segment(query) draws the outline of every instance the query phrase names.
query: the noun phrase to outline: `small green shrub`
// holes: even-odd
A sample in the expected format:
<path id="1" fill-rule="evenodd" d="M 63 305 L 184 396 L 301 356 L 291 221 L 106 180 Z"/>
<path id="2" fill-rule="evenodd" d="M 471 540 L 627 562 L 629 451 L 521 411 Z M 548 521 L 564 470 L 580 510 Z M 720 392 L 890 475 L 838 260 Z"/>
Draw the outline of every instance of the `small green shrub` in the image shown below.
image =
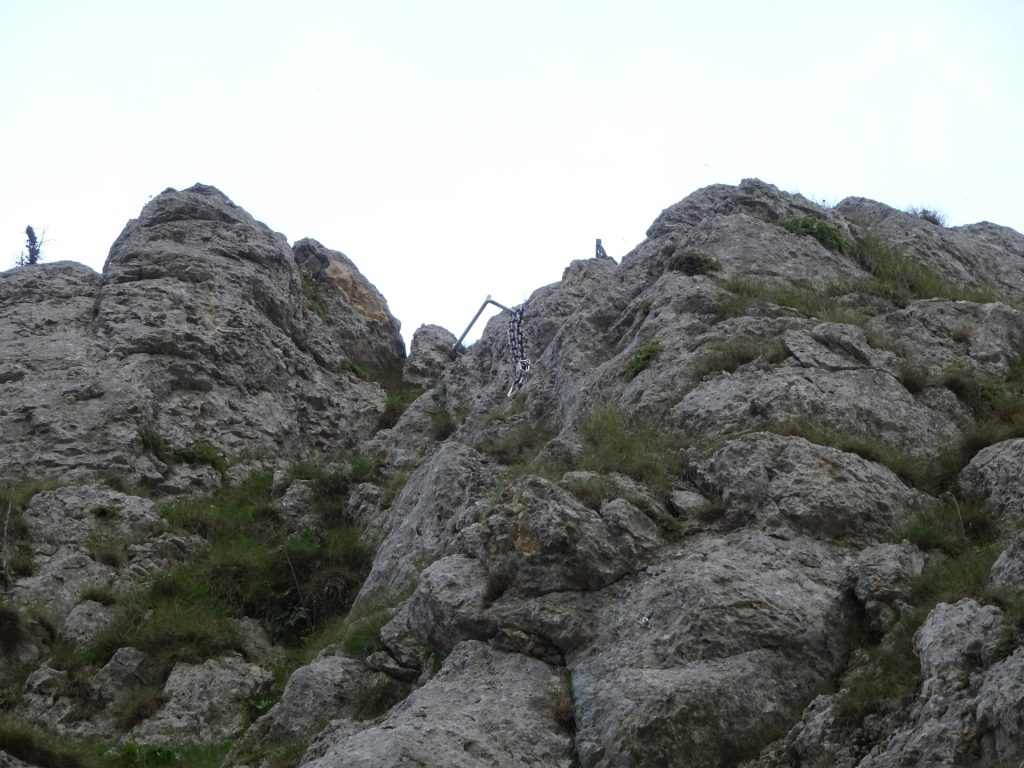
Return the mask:
<path id="1" fill-rule="evenodd" d="M 112 711 L 115 723 L 121 731 L 128 731 L 133 727 L 156 714 L 166 702 L 167 698 L 160 687 L 146 686 L 146 687 L 126 689 L 119 694 L 112 704 Z"/>
<path id="2" fill-rule="evenodd" d="M 438 441 L 444 441 L 453 434 L 457 428 L 457 424 L 453 416 L 446 410 L 442 408 L 436 408 L 430 411 L 431 430 L 431 434 L 434 439 Z"/>
<path id="3" fill-rule="evenodd" d="M 308 739 L 300 737 L 287 738 L 268 745 L 262 745 L 254 750 L 247 750 L 238 755 L 236 764 L 243 765 L 263 766 L 267 768 L 297 768 L 300 760 L 308 745 Z"/>
<path id="4" fill-rule="evenodd" d="M 277 642 L 294 642 L 332 617 L 345 613 L 372 561 L 372 549 L 359 530 L 343 522 L 330 521 L 324 529 L 295 536 L 277 522 L 269 506 L 273 484 L 269 474 L 256 474 L 239 486 L 227 486 L 206 501 L 186 500 L 162 511 L 172 523 L 203 532 L 211 544 L 195 561 L 156 576 L 145 591 L 121 604 L 121 618 L 97 642 L 109 652 L 127 643 L 156 654 L 166 660 L 202 660 L 217 652 L 239 647 L 239 638 L 226 619 L 246 615 L 262 620 Z M 330 474 L 321 478 L 326 489 L 335 490 Z"/>
<path id="5" fill-rule="evenodd" d="M 603 473 L 619 472 L 646 484 L 657 492 L 667 492 L 673 480 L 682 471 L 680 450 L 685 443 L 676 436 L 636 418 L 631 418 L 618 409 L 602 408 L 590 413 L 579 426 L 578 430 L 583 446 L 578 468 Z"/>
<path id="6" fill-rule="evenodd" d="M 705 275 L 721 270 L 721 263 L 709 256 L 691 251 L 676 252 L 670 259 L 668 266 L 670 270 L 681 272 L 688 276 Z"/>
<path id="7" fill-rule="evenodd" d="M 762 353 L 762 344 L 752 339 L 745 337 L 733 337 L 724 342 L 719 343 L 712 346 L 701 354 L 694 364 L 693 369 L 693 377 L 698 381 L 711 373 L 720 372 L 733 372 L 742 366 L 759 358 Z"/>
<path id="8" fill-rule="evenodd" d="M 109 584 L 105 585 L 95 585 L 85 588 L 80 595 L 80 600 L 88 600 L 99 603 L 105 606 L 110 606 L 117 603 L 117 596 Z"/>
<path id="9" fill-rule="evenodd" d="M 115 617 L 82 653 L 82 660 L 88 663 L 105 664 L 120 647 L 132 646 L 150 654 L 167 673 L 176 661 L 198 663 L 230 651 L 244 651 L 242 638 L 228 620 L 231 614 L 203 585 L 193 582 L 183 588 L 180 572 L 158 576 L 150 590 L 133 595 L 123 600 Z"/>
<path id="10" fill-rule="evenodd" d="M 596 475 L 583 478 L 575 478 L 570 482 L 567 477 L 562 484 L 583 504 L 589 508 L 598 511 L 605 502 L 618 498 L 621 494 L 617 484 L 609 478 L 601 475 Z"/>
<path id="11" fill-rule="evenodd" d="M 32 499 L 36 494 L 54 489 L 59 486 L 56 482 L 46 479 L 35 479 L 12 485 L 0 485 L 0 514 L 6 513 L 7 509 L 11 508 L 13 512 L 19 512 L 27 508 Z"/>
<path id="12" fill-rule="evenodd" d="M 387 675 L 377 673 L 369 681 L 358 687 L 352 692 L 351 701 L 354 716 L 358 720 L 369 720 L 381 716 L 406 696 L 408 688 Z"/>
<path id="13" fill-rule="evenodd" d="M 382 368 L 367 369 L 367 376 L 370 380 L 375 381 L 383 387 L 387 394 L 385 409 L 378 418 L 377 429 L 384 429 L 393 427 L 405 411 L 424 391 L 421 387 L 415 386 L 404 379 L 401 362 L 396 361 L 390 365 Z"/>
<path id="14" fill-rule="evenodd" d="M 351 614 L 346 621 L 341 642 L 341 650 L 344 655 L 354 658 L 365 658 L 375 651 L 381 648 L 380 630 L 392 617 L 394 613 L 391 600 L 385 599 L 380 601 L 369 601 Z"/>
<path id="15" fill-rule="evenodd" d="M 129 742 L 112 749 L 103 748 L 97 759 L 97 768 L 185 768 L 219 768 L 229 750 L 230 745 L 217 746 L 173 745 L 143 745 Z"/>
<path id="16" fill-rule="evenodd" d="M 638 347 L 628 362 L 622 374 L 627 381 L 631 381 L 637 377 L 640 373 L 650 367 L 653 362 L 660 354 L 662 350 L 661 343 L 657 340 L 651 340 Z"/>
<path id="17" fill-rule="evenodd" d="M 164 438 L 153 428 L 146 428 L 139 433 L 139 435 L 143 448 L 163 463 L 170 463 L 172 456 Z"/>
<path id="18" fill-rule="evenodd" d="M 844 723 L 859 724 L 867 714 L 903 706 L 912 698 L 920 682 L 920 666 L 913 649 L 913 636 L 935 606 L 941 602 L 951 603 L 966 597 L 985 598 L 988 574 L 999 552 L 999 547 L 991 545 L 966 545 L 953 556 L 931 560 L 915 583 L 912 592 L 912 608 L 904 614 L 877 646 L 868 649 L 866 662 L 848 672 L 843 683 L 844 695 L 837 704 L 837 714 Z"/>
<path id="19" fill-rule="evenodd" d="M 124 539 L 113 534 L 91 534 L 86 541 L 86 548 L 90 555 L 95 561 L 116 569 L 121 568 L 127 561 L 127 548 Z"/>
<path id="20" fill-rule="evenodd" d="M 852 286 L 867 293 L 887 299 L 899 306 L 905 306 L 914 299 L 941 298 L 952 300 L 967 300 L 983 303 L 995 300 L 995 294 L 989 289 L 953 285 L 925 265 L 905 255 L 897 248 L 876 235 L 870 233 L 857 240 L 850 254 L 856 263 L 871 275 L 870 280 L 855 282 Z"/>
<path id="21" fill-rule="evenodd" d="M 929 385 L 929 379 L 926 371 L 920 367 L 909 363 L 905 362 L 900 366 L 899 373 L 899 378 L 901 383 L 908 392 L 912 394 L 918 394 L 924 391 Z"/>
<path id="22" fill-rule="evenodd" d="M 327 317 L 330 307 L 330 300 L 326 288 L 315 278 L 304 270 L 300 270 L 300 286 L 308 309 L 319 318 L 323 319 Z"/>
<path id="23" fill-rule="evenodd" d="M 716 320 L 721 320 L 745 314 L 757 301 L 796 310 L 804 315 L 824 320 L 857 325 L 861 325 L 868 319 L 861 312 L 841 306 L 833 298 L 847 291 L 845 287 L 836 285 L 824 292 L 805 282 L 779 282 L 772 280 L 756 280 L 745 276 L 724 281 L 719 285 L 728 292 L 718 298 L 715 309 Z"/>
<path id="24" fill-rule="evenodd" d="M 38 727 L 9 718 L 0 718 L 0 750 L 16 758 L 39 768 L 87 768 L 86 764 L 79 755 L 61 745 L 58 738 Z"/>
<path id="25" fill-rule="evenodd" d="M 448 654 L 437 648 L 430 646 L 426 646 L 422 654 L 423 662 L 423 667 L 429 677 L 432 677 L 439 672 Z"/>
<path id="26" fill-rule="evenodd" d="M 910 541 L 923 550 L 937 550 L 950 555 L 957 555 L 974 545 L 985 542 L 993 533 L 993 523 L 990 514 L 983 501 L 967 497 L 959 498 L 951 493 L 945 493 L 940 503 L 918 511 L 912 517 L 901 533 L 901 537 Z"/>
<path id="27" fill-rule="evenodd" d="M 912 207 L 907 209 L 907 213 L 922 219 L 937 226 L 946 227 L 946 216 L 937 210 L 921 207 Z"/>
<path id="28" fill-rule="evenodd" d="M 782 227 L 793 234 L 811 236 L 827 249 L 844 254 L 849 253 L 852 248 L 850 240 L 844 236 L 840 230 L 821 219 L 809 216 L 788 219 L 781 222 Z"/>
<path id="29" fill-rule="evenodd" d="M 19 612 L 15 608 L 0 604 L 0 656 L 10 657 L 16 654 L 27 642 L 29 638 L 28 632 Z"/>
<path id="30" fill-rule="evenodd" d="M 924 459 L 907 454 L 876 438 L 831 430 L 809 419 L 802 419 L 770 426 L 766 428 L 778 434 L 801 437 L 813 443 L 856 454 L 862 458 L 885 466 L 905 482 L 926 493 L 939 493 L 948 489 L 960 468 L 959 455 L 953 448 L 942 451 L 933 459 Z"/>
<path id="31" fill-rule="evenodd" d="M 352 484 L 359 484 L 370 481 L 376 476 L 378 469 L 378 461 L 372 456 L 357 453 L 352 456 L 349 461 L 349 477 Z"/>
<path id="32" fill-rule="evenodd" d="M 569 671 L 563 668 L 559 670 L 560 682 L 549 690 L 549 697 L 553 718 L 558 725 L 562 727 L 565 732 L 572 736 L 576 734 L 576 724 L 572 691 L 571 677 Z"/>
<path id="33" fill-rule="evenodd" d="M 108 505 L 97 505 L 90 509 L 90 514 L 100 520 L 111 520 L 117 517 L 117 508 L 112 505 L 106 504 Z"/>
<path id="34" fill-rule="evenodd" d="M 856 726 L 869 714 L 880 711 L 885 706 L 901 706 L 913 697 L 920 679 L 919 664 L 913 652 L 913 636 L 926 617 L 929 610 L 919 607 L 902 616 L 881 643 L 869 650 L 866 662 L 848 672 L 843 682 L 843 694 L 837 703 L 836 713 L 840 722 Z"/>
<path id="35" fill-rule="evenodd" d="M 208 465 L 223 473 L 226 468 L 226 462 L 215 447 L 208 443 L 200 441 L 185 448 L 179 449 L 174 452 L 175 459 L 191 465 Z"/>

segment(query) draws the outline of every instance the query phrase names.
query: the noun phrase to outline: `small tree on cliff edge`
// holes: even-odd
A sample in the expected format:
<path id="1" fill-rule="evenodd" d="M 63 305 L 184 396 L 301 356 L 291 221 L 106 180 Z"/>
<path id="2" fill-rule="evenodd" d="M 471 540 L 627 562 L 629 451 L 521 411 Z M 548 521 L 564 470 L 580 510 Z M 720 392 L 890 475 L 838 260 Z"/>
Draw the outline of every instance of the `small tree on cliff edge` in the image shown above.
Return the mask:
<path id="1" fill-rule="evenodd" d="M 27 253 L 23 252 L 18 258 L 17 263 L 18 266 L 24 266 L 38 263 L 41 257 L 41 249 L 42 241 L 37 238 L 32 226 L 27 226 L 25 231 L 26 235 L 26 243 Z"/>

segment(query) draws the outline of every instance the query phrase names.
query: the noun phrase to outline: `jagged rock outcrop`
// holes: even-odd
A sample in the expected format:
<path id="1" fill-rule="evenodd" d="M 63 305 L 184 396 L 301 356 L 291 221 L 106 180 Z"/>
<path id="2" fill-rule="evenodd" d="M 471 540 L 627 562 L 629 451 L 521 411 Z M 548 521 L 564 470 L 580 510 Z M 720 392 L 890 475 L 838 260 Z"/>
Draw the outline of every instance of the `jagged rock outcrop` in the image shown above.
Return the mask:
<path id="1" fill-rule="evenodd" d="M 301 764 L 306 768 L 332 768 L 339 765 L 368 768 L 384 765 L 443 765 L 455 768 L 498 768 L 530 765 L 569 766 L 572 753 L 570 735 L 555 721 L 552 700 L 562 682 L 550 666 L 524 656 L 496 651 L 480 643 L 467 641 L 453 650 L 436 676 L 394 709 L 384 721 L 356 733 L 332 733 L 330 726 L 308 751 Z"/>
<path id="2" fill-rule="evenodd" d="M 621 260 L 576 260 L 525 303 L 526 353 L 535 367 L 512 399 L 506 313 L 491 319 L 478 342 L 453 357 L 454 335 L 433 325 L 417 329 L 409 359 L 385 301 L 348 258 L 310 239 L 289 244 L 209 186 L 158 195 L 115 243 L 103 276 L 69 263 L 20 268 L 0 275 L 0 422 L 10 438 L 0 450 L 0 477 L 7 479 L 0 675 L 21 691 L 9 714 L 74 738 L 173 746 L 232 741 L 225 767 L 456 766 L 892 767 L 1015 766 L 1024 759 L 1024 637 L 1022 633 L 1024 452 L 1024 235 L 990 224 L 951 228 L 856 197 L 829 209 L 756 180 L 701 189 L 658 215 L 641 244 Z M 109 639 L 132 591 L 153 584 L 180 599 L 203 594 L 203 584 L 160 579 L 177 564 L 203 559 L 205 578 L 237 573 L 268 581 L 258 598 L 233 602 L 228 630 L 176 657 Z M 271 555 L 254 555 L 252 528 L 214 546 L 204 493 L 219 490 L 217 513 L 276 537 Z M 331 557 L 306 579 L 296 570 L 324 551 Z M 220 585 L 206 605 L 224 606 L 237 589 Z M 289 680 L 271 688 L 272 668 L 291 662 Z M 51 479 L 21 491 L 14 480 Z M 258 499 L 230 494 L 259 487 Z M 195 499 L 168 511 L 169 498 Z"/>
<path id="3" fill-rule="evenodd" d="M 164 458 L 143 449 L 140 434 L 159 433 L 171 450 L 207 441 L 227 457 L 262 452 L 339 451 L 370 435 L 385 404 L 382 389 L 351 374 L 351 363 L 367 367 L 400 367 L 405 357 L 396 322 L 383 299 L 343 255 L 302 240 L 293 252 L 283 237 L 254 220 L 215 188 L 197 185 L 183 192 L 168 190 L 153 199 L 114 242 L 102 276 L 71 263 L 43 264 L 4 273 L 0 280 L 0 341 L 5 351 L 2 370 L 4 443 L 0 467 L 5 477 L 116 473 L 156 484 L 167 471 Z"/>

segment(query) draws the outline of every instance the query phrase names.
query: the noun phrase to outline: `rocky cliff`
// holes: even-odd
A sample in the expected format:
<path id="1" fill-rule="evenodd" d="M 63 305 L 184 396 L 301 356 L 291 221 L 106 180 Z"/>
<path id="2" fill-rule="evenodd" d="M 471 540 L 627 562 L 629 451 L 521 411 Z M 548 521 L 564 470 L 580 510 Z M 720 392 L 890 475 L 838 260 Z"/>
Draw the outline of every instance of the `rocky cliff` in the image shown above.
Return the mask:
<path id="1" fill-rule="evenodd" d="M 643 242 L 622 260 L 573 261 L 560 282 L 538 289 L 525 304 L 525 350 L 534 367 L 515 396 L 504 313 L 489 322 L 480 341 L 452 357 L 453 334 L 430 325 L 416 331 L 409 356 L 385 301 L 348 258 L 309 239 L 290 245 L 210 186 L 165 191 L 115 241 L 102 276 L 73 263 L 31 265 L 0 274 L 0 462 L 4 598 L 0 608 L 0 766 L 214 766 L 258 768 L 368 766 L 746 766 L 1024 766 L 1024 235 L 989 223 L 953 228 L 858 197 L 828 209 L 759 181 L 701 189 L 658 215 Z"/>

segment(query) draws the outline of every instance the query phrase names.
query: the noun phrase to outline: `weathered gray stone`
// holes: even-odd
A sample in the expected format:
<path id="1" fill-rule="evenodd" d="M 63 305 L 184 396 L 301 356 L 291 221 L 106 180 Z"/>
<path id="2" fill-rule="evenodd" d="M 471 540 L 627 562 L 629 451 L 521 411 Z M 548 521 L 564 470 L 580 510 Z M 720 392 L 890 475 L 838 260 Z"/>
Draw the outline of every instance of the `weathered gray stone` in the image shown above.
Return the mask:
<path id="1" fill-rule="evenodd" d="M 998 657 L 999 651 L 1008 634 L 1001 609 L 991 605 L 983 606 L 972 599 L 966 598 L 953 604 L 939 603 L 914 635 L 915 650 L 920 659 L 921 672 L 924 679 L 922 696 L 931 696 L 965 682 L 968 675 L 978 669 L 987 667 Z"/>
<path id="2" fill-rule="evenodd" d="M 949 228 L 938 226 L 918 216 L 894 209 L 882 203 L 851 196 L 840 202 L 835 210 L 858 228 L 870 230 L 902 250 L 908 256 L 918 259 L 953 283 L 985 288 L 992 286 L 1017 299 L 1024 295 L 1024 236 L 1014 230 L 987 222 Z"/>
<path id="3" fill-rule="evenodd" d="M 727 537 L 697 537 L 689 546 L 606 589 L 594 616 L 593 639 L 585 648 L 566 656 L 572 674 L 578 726 L 577 746 L 583 766 L 649 765 L 706 766 L 730 765 L 753 754 L 828 685 L 845 658 L 844 636 L 851 619 L 844 604 L 842 551 L 803 537 L 785 541 L 750 532 L 738 532 Z"/>
<path id="4" fill-rule="evenodd" d="M 331 350 L 334 359 L 343 359 L 381 371 L 401 365 L 405 357 L 405 346 L 400 335 L 400 323 L 389 311 L 386 300 L 360 272 L 354 263 L 342 253 L 328 249 L 315 240 L 307 238 L 295 242 L 292 248 L 294 258 L 303 272 L 302 285 L 315 315 L 323 315 L 322 331 L 319 324 L 311 323 L 307 333 L 312 336 L 320 358 L 332 359 L 323 350 Z"/>
<path id="5" fill-rule="evenodd" d="M 108 703 L 115 701 L 121 693 L 127 690 L 156 684 L 161 679 L 159 664 L 146 653 L 136 648 L 125 647 L 117 650 L 111 658 L 93 677 L 93 682 L 101 699 Z"/>
<path id="6" fill-rule="evenodd" d="M 512 768 L 516 766 L 546 766 L 568 768 L 572 754 L 570 736 L 555 721 L 552 697 L 561 684 L 557 671 L 538 661 L 518 655 L 495 651 L 478 642 L 470 641 L 457 645 L 436 676 L 393 709 L 383 721 L 350 736 L 350 729 L 342 729 L 330 744 L 320 743 L 312 759 L 302 759 L 301 768 L 376 768 L 380 766 L 444 766 L 448 768 Z"/>
<path id="7" fill-rule="evenodd" d="M 954 423 L 915 399 L 891 372 L 864 366 L 828 369 L 801 366 L 795 361 L 766 371 L 754 367 L 710 375 L 685 395 L 672 410 L 673 420 L 687 429 L 709 436 L 722 436 L 754 428 L 808 421 L 825 430 L 872 440 L 895 447 L 911 455 L 930 457 L 960 436 Z M 956 401 L 951 392 L 947 393 L 952 404 Z"/>
<path id="8" fill-rule="evenodd" d="M 960 477 L 961 487 L 968 492 L 985 499 L 985 504 L 1001 529 L 1008 532 L 1019 529 L 1024 522 L 1024 475 L 1020 472 L 1024 462 L 1024 439 L 1013 439 L 992 445 L 980 451 L 962 471 Z"/>
<path id="9" fill-rule="evenodd" d="M 485 466 L 481 456 L 471 449 L 458 443 L 444 443 L 409 479 L 395 500 L 382 524 L 383 539 L 377 552 L 373 567 L 360 592 L 360 599 L 382 591 L 401 590 L 418 576 L 419 572 L 432 561 L 445 554 L 448 543 L 457 531 L 473 522 L 483 511 L 481 498 L 494 480 L 494 473 Z"/>
<path id="10" fill-rule="evenodd" d="M 866 327 L 872 334 L 879 335 L 899 347 L 906 357 L 934 379 L 940 379 L 948 370 L 959 368 L 981 377 L 1000 379 L 1006 376 L 1015 360 L 1024 337 L 1024 314 L 1002 303 L 975 304 L 971 302 L 931 299 L 916 302 L 903 309 L 883 314 L 870 320 Z"/>
<path id="11" fill-rule="evenodd" d="M 15 482 L 31 477 L 58 476 L 66 480 L 92 472 L 117 472 L 133 466 L 137 434 L 149 406 L 150 395 L 143 381 L 127 379 L 117 367 L 104 364 L 105 353 L 92 325 L 101 277 L 86 266 L 69 262 L 58 262 L 0 272 L 0 346 L 4 351 L 0 369 L 0 431 L 4 436 L 0 450 L 0 477 Z"/>
<path id="12" fill-rule="evenodd" d="M 246 717 L 245 702 L 271 683 L 273 676 L 267 670 L 247 662 L 237 653 L 196 664 L 179 662 L 172 670 L 163 690 L 167 701 L 156 714 L 133 728 L 129 735 L 130 739 L 141 744 L 212 744 L 241 735 Z"/>
<path id="13" fill-rule="evenodd" d="M 1019 760 L 1024 765 L 1024 741 L 1019 737 L 1024 729 L 1024 648 L 1018 648 L 1013 654 L 990 667 L 978 692 L 975 714 L 978 728 L 982 735 L 983 754 L 987 763 L 992 765 L 1009 764 Z"/>
<path id="14" fill-rule="evenodd" d="M 70 611 L 61 628 L 61 637 L 80 647 L 84 647 L 93 640 L 102 628 L 109 622 L 113 615 L 113 609 L 93 600 L 83 600 Z"/>
<path id="15" fill-rule="evenodd" d="M 765 433 L 755 433 L 732 441 L 698 466 L 698 474 L 703 485 L 721 499 L 731 516 L 745 523 L 755 523 L 770 529 L 783 527 L 820 537 L 858 540 L 864 543 L 887 540 L 927 502 L 927 497 L 910 489 L 886 468 L 849 453 L 811 443 L 801 438 Z"/>
<path id="16" fill-rule="evenodd" d="M 540 477 L 528 476 L 509 487 L 484 524 L 483 539 L 486 554 L 485 565 L 489 580 L 512 587 L 525 594 L 539 595 L 554 591 L 599 589 L 638 569 L 661 542 L 656 526 L 636 507 L 621 499 L 602 504 L 599 512 L 587 507 L 566 491 Z"/>
<path id="17" fill-rule="evenodd" d="M 151 480 L 164 472 L 141 449 L 141 432 L 155 429 L 173 450 L 208 441 L 229 458 L 258 451 L 339 452 L 373 432 L 386 397 L 379 385 L 358 380 L 347 371 L 348 360 L 378 368 L 402 365 L 405 350 L 384 300 L 346 258 L 311 241 L 297 242 L 294 255 L 282 236 L 268 230 L 212 187 L 197 185 L 180 193 L 170 189 L 153 199 L 114 242 L 102 278 L 84 267 L 64 262 L 5 272 L 0 280 L 0 342 L 6 350 L 0 376 L 5 404 L 0 470 L 8 478 L 56 474 L 69 478 L 110 472 Z M 296 258 L 301 258 L 308 280 L 324 289 L 314 298 L 306 297 Z M 193 486 L 197 476 L 166 480 L 169 490 L 184 491 Z M 330 304 L 322 318 L 308 307 L 316 299 Z"/>
<path id="18" fill-rule="evenodd" d="M 44 606 L 51 620 L 62 624 L 88 589 L 115 585 L 130 588 L 159 568 L 181 560 L 194 548 L 195 542 L 166 533 L 166 522 L 154 511 L 152 501 L 115 491 L 100 483 L 67 486 L 35 494 L 23 515 L 31 546 L 34 574 L 16 579 L 10 595 L 16 603 L 26 606 Z"/>
<path id="19" fill-rule="evenodd" d="M 407 624 L 412 633 L 421 644 L 447 653 L 464 640 L 486 640 L 496 633 L 495 621 L 485 613 L 485 599 L 487 591 L 487 576 L 480 562 L 461 555 L 452 555 L 436 561 L 422 572 L 418 586 L 408 605 Z"/>
<path id="20" fill-rule="evenodd" d="M 879 463 L 771 431 L 861 439 L 907 459 L 930 460 L 956 446 L 978 416 L 941 381 L 952 370 L 993 382 L 1015 373 L 1024 338 L 1024 314 L 1009 306 L 1024 295 L 1024 236 L 988 224 L 947 230 L 877 204 L 853 200 L 831 210 L 757 180 L 702 189 L 665 211 L 621 264 L 603 258 L 575 261 L 525 302 L 525 352 L 535 366 L 514 398 L 505 311 L 489 320 L 479 341 L 452 360 L 452 333 L 430 325 L 417 332 L 409 360 L 384 299 L 345 256 L 308 239 L 292 247 L 209 186 L 158 195 L 116 241 L 103 277 L 67 262 L 0 274 L 0 480 L 48 475 L 70 485 L 38 496 L 13 522 L 35 573 L 13 576 L 5 602 L 20 609 L 41 606 L 66 638 L 84 644 L 102 623 L 104 610 L 81 598 L 85 589 L 130 590 L 199 550 L 200 538 L 166 529 L 152 502 L 85 481 L 141 483 L 160 494 L 199 495 L 265 470 L 276 473 L 268 522 L 292 530 L 320 528 L 305 482 L 290 483 L 288 468 L 298 458 L 339 463 L 354 450 L 379 462 L 373 481 L 356 487 L 344 512 L 381 545 L 359 601 L 405 597 L 381 631 L 381 649 L 362 662 L 324 655 L 294 674 L 281 701 L 237 742 L 227 765 L 267 768 L 311 738 L 301 765 L 543 766 L 727 766 L 751 759 L 746 768 L 1014 765 L 1021 760 L 1021 659 L 1016 625 L 993 607 L 966 601 L 936 607 L 915 638 L 925 684 L 907 701 L 888 701 L 858 724 L 848 720 L 845 673 L 871 652 L 851 646 L 865 616 L 874 632 L 888 632 L 919 596 L 913 585 L 925 558 L 913 545 L 892 543 L 912 513 L 935 501 L 912 490 Z M 176 667 L 163 709 L 126 735 L 117 724 L 116 700 L 163 681 L 158 665 L 142 651 L 122 648 L 102 670 L 36 668 L 14 715 L 68 736 L 183 743 L 233 738 L 260 697 L 278 652 L 253 618 L 235 618 L 247 654 Z M 795 217 L 812 217 L 852 240 L 872 230 L 953 283 L 993 286 L 1007 303 L 912 301 L 905 307 L 857 291 L 835 296 L 836 314 L 740 295 L 763 286 L 824 288 L 868 277 L 852 257 L 780 226 Z M 623 475 L 575 471 L 587 456 L 583 425 L 599 409 L 613 409 L 679 444 L 680 475 L 653 489 Z M 981 451 L 960 476 L 960 491 L 986 498 L 1004 547 L 988 585 L 1011 601 L 1020 587 L 1021 441 L 1012 440 Z M 355 721 L 356 699 L 388 675 L 405 690 L 414 677 L 422 688 L 374 721 Z M 388 429 L 379 429 L 387 395 L 373 379 L 390 380 L 403 366 L 409 385 L 427 388 Z M 2 677 L 12 682 L 18 662 L 36 666 L 55 638 L 36 621 L 29 646 L 5 661 Z M 236 466 L 189 465 L 180 452 L 205 441 Z M 717 272 L 688 275 L 677 259 L 690 251 L 715 259 Z M 627 371 L 653 340 L 659 346 L 642 371 Z M 571 673 L 572 707 L 562 688 L 562 666 Z M 569 717 L 579 727 L 575 745 L 564 728 Z"/>
<path id="21" fill-rule="evenodd" d="M 415 331 L 411 344 L 409 356 L 405 363 L 403 373 L 405 380 L 416 386 L 431 387 L 452 363 L 452 349 L 457 339 L 453 333 L 437 325 L 422 325 Z"/>
<path id="22" fill-rule="evenodd" d="M 854 593 L 864 607 L 867 616 L 877 630 L 888 630 L 899 617 L 899 602 L 910 600 L 915 580 L 921 573 L 925 564 L 925 558 L 922 552 L 911 544 L 905 542 L 901 544 L 881 544 L 865 548 L 856 555 L 850 567 Z"/>
<path id="23" fill-rule="evenodd" d="M 989 577 L 989 588 L 1009 594 L 1020 593 L 1024 592 L 1024 532 L 1017 535 L 1000 555 L 992 567 Z"/>
<path id="24" fill-rule="evenodd" d="M 352 716 L 350 701 L 353 691 L 367 682 L 371 673 L 362 662 L 341 656 L 323 656 L 293 672 L 279 701 L 249 727 L 226 761 L 226 765 L 236 765 L 238 759 L 248 753 L 298 737 L 310 737 L 335 718 Z"/>

